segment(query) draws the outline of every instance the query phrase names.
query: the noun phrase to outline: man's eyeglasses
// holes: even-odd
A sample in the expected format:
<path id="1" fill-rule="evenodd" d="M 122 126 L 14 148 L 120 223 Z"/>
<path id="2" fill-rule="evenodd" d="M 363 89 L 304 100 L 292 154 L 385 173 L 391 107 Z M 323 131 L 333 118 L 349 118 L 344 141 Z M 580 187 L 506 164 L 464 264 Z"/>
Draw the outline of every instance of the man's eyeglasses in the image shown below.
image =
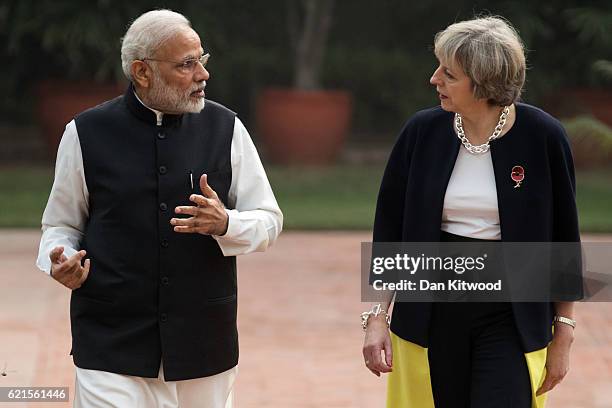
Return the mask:
<path id="1" fill-rule="evenodd" d="M 206 67 L 207 64 L 210 57 L 210 53 L 207 53 L 198 58 L 192 58 L 186 59 L 182 61 L 175 61 L 158 59 L 150 58 L 143 58 L 142 61 L 150 60 L 148 61 L 167 62 L 175 64 L 175 67 L 182 71 L 186 73 L 190 73 L 195 71 L 198 63 L 202 65 L 202 67 Z"/>

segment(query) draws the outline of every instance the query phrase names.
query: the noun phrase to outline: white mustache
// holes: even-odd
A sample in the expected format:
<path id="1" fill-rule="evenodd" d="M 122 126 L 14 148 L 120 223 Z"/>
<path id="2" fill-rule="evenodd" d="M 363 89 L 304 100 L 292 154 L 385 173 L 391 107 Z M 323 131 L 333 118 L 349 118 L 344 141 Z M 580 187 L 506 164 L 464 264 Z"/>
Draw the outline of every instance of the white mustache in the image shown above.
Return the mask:
<path id="1" fill-rule="evenodd" d="M 204 90 L 206 86 L 206 82 L 205 80 L 203 81 L 195 87 L 196 88 L 191 89 L 189 93 L 195 92 L 197 91 Z"/>

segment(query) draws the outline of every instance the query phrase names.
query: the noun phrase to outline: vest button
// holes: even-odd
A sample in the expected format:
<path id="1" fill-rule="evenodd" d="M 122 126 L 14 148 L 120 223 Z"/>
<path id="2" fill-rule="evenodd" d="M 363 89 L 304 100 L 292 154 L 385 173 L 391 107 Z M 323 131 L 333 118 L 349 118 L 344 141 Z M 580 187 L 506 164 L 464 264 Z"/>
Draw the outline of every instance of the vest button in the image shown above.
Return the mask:
<path id="1" fill-rule="evenodd" d="M 163 239 L 162 238 L 161 245 L 163 248 L 167 248 L 169 245 L 169 243 L 167 239 Z"/>
<path id="2" fill-rule="evenodd" d="M 159 169 L 159 173 L 162 174 L 162 175 L 167 173 L 167 169 L 166 166 L 160 166 Z"/>
<path id="3" fill-rule="evenodd" d="M 162 322 L 166 322 L 168 319 L 168 317 L 166 313 L 162 313 L 160 316 L 160 321 Z"/>
<path id="4" fill-rule="evenodd" d="M 163 285 L 168 285 L 169 281 L 169 278 L 165 276 L 161 278 L 161 281 Z"/>
<path id="5" fill-rule="evenodd" d="M 160 138 L 161 140 L 165 139 L 166 137 L 165 133 L 161 132 L 159 132 L 157 136 L 159 140 Z"/>
<path id="6" fill-rule="evenodd" d="M 163 202 L 159 204 L 159 209 L 162 211 L 166 211 L 167 209 L 168 208 L 166 203 Z"/>

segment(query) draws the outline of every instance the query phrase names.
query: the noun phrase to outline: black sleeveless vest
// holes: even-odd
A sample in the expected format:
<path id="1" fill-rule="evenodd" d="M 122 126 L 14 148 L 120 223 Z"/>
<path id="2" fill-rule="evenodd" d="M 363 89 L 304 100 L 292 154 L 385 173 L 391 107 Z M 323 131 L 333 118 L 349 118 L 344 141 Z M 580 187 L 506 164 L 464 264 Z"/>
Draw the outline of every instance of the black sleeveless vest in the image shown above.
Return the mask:
<path id="1" fill-rule="evenodd" d="M 234 257 L 224 257 L 216 241 L 208 235 L 175 233 L 170 223 L 177 205 L 194 205 L 188 200 L 191 193 L 201 194 L 198 178 L 206 172 L 209 183 L 226 205 L 232 177 L 231 150 L 235 113 L 212 101 L 207 101 L 204 110 L 199 114 L 165 115 L 158 127 L 155 114 L 139 102 L 131 86 L 124 95 L 79 114 L 75 119 L 82 152 L 86 183 L 89 193 L 89 216 L 81 246 L 91 260 L 90 275 L 81 288 L 73 291 L 71 301 L 72 350 L 74 362 L 78 367 L 144 377 L 157 377 L 162 359 L 165 379 L 171 381 L 210 376 L 234 367 L 238 361 L 236 264 Z"/>

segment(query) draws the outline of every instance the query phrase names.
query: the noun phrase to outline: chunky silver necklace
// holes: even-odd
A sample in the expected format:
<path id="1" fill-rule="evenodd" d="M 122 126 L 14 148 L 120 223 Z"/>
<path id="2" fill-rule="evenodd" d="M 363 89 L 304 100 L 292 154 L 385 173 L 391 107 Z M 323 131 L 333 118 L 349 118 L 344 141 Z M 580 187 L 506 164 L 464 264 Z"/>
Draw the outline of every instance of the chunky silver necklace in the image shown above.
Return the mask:
<path id="1" fill-rule="evenodd" d="M 489 151 L 490 147 L 490 142 L 500 137 L 502 131 L 510 111 L 510 106 L 505 106 L 500 115 L 499 120 L 492 134 L 489 138 L 486 143 L 479 145 L 472 145 L 466 136 L 463 128 L 461 115 L 456 112 L 454 122 L 458 137 L 461 141 L 464 147 L 472 154 L 483 154 Z"/>

